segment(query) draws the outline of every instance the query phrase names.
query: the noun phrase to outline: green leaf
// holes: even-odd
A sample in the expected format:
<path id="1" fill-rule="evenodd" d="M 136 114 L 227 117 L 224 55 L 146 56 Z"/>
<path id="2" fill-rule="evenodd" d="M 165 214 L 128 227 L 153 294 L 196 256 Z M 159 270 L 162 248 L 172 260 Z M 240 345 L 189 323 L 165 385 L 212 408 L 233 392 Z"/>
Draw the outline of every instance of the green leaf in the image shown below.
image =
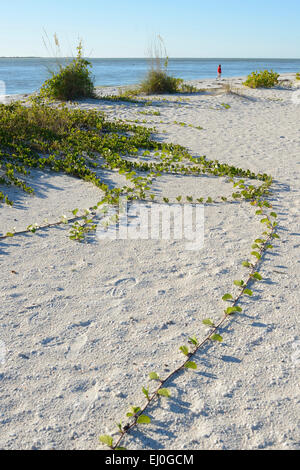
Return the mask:
<path id="1" fill-rule="evenodd" d="M 236 312 L 242 312 L 242 308 L 238 306 L 234 306 L 232 307 L 228 307 L 225 312 L 228 315 L 232 314 Z"/>
<path id="2" fill-rule="evenodd" d="M 76 209 L 72 211 L 73 214 L 76 218 L 77 212 L 78 214 L 79 209 Z"/>
<path id="3" fill-rule="evenodd" d="M 189 341 L 194 345 L 197 346 L 199 343 L 196 337 L 194 335 L 193 337 L 189 337 Z"/>
<path id="4" fill-rule="evenodd" d="M 123 428 L 122 427 L 122 422 L 118 423 L 116 423 L 117 426 L 120 432 L 122 433 Z"/>
<path id="5" fill-rule="evenodd" d="M 249 296 L 253 296 L 253 292 L 249 289 L 245 289 L 244 291 L 244 295 L 245 294 Z"/>
<path id="6" fill-rule="evenodd" d="M 189 353 L 189 351 L 187 347 L 186 346 L 182 346 L 179 348 L 182 353 L 187 356 Z"/>
<path id="7" fill-rule="evenodd" d="M 111 436 L 107 435 L 101 435 L 99 439 L 101 440 L 99 441 L 111 448 L 113 445 L 113 438 Z"/>
<path id="8" fill-rule="evenodd" d="M 271 216 L 274 218 L 277 218 L 277 214 L 275 212 L 271 212 L 270 215 Z"/>
<path id="9" fill-rule="evenodd" d="M 13 237 L 14 235 L 14 233 L 8 232 L 7 232 L 5 236 L 8 237 Z"/>
<path id="10" fill-rule="evenodd" d="M 257 253 L 259 252 L 254 251 L 250 253 L 252 254 L 251 255 L 255 256 L 257 259 L 261 259 L 261 254 Z"/>
<path id="11" fill-rule="evenodd" d="M 243 280 L 239 281 L 240 280 L 235 280 L 234 283 L 234 285 L 242 287 L 244 285 L 244 281 Z"/>
<path id="12" fill-rule="evenodd" d="M 197 364 L 195 362 L 191 361 L 190 361 L 186 363 L 184 367 L 190 369 L 195 369 L 193 370 L 197 369 Z"/>
<path id="13" fill-rule="evenodd" d="M 149 400 L 149 389 L 147 389 L 144 387 L 143 386 L 142 390 L 147 399 Z"/>
<path id="14" fill-rule="evenodd" d="M 118 447 L 114 449 L 118 451 L 119 450 L 127 450 L 127 448 L 123 447 Z"/>
<path id="15" fill-rule="evenodd" d="M 160 379 L 157 373 L 155 372 L 151 372 L 149 375 L 150 380 L 160 380 Z"/>
<path id="16" fill-rule="evenodd" d="M 201 322 L 205 325 L 208 326 L 213 326 L 211 327 L 215 326 L 213 322 L 209 319 L 205 319 Z"/>
<path id="17" fill-rule="evenodd" d="M 136 407 L 132 406 L 132 410 L 134 414 L 136 414 L 142 409 L 140 407 Z"/>
<path id="18" fill-rule="evenodd" d="M 140 415 L 137 420 L 137 423 L 140 424 L 150 424 L 151 422 L 151 418 L 146 415 Z"/>
<path id="19" fill-rule="evenodd" d="M 223 301 L 226 301 L 234 298 L 232 296 L 231 294 L 225 294 L 222 298 Z"/>
<path id="20" fill-rule="evenodd" d="M 252 277 L 257 280 L 262 280 L 263 279 L 261 275 L 260 274 L 256 272 L 256 273 L 253 274 Z"/>
<path id="21" fill-rule="evenodd" d="M 170 391 L 166 388 L 163 388 L 157 391 L 159 392 L 156 392 L 160 395 L 168 398 L 172 396 L 171 395 Z"/>
<path id="22" fill-rule="evenodd" d="M 248 261 L 244 261 L 242 264 L 242 266 L 247 267 L 251 267 L 251 265 Z"/>
<path id="23" fill-rule="evenodd" d="M 213 341 L 222 342 L 223 340 L 222 336 L 218 334 L 215 334 L 213 335 L 209 338 Z"/>

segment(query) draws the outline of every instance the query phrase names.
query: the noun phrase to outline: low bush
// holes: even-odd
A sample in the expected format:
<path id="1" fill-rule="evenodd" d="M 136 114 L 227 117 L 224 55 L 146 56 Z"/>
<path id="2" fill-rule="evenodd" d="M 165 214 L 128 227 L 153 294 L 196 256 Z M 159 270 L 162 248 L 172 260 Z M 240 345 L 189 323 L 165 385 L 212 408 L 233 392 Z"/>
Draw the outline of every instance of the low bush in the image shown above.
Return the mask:
<path id="1" fill-rule="evenodd" d="M 159 34 L 149 49 L 149 53 L 151 60 L 151 65 L 144 80 L 141 83 L 139 87 L 139 92 L 150 94 L 162 94 L 166 93 L 193 92 L 198 91 L 195 87 L 184 84 L 184 80 L 168 75 L 168 64 L 169 60 L 163 39 Z"/>
<path id="2" fill-rule="evenodd" d="M 180 91 L 180 86 L 183 82 L 183 80 L 168 75 L 165 70 L 158 70 L 153 69 L 149 70 L 145 79 L 141 84 L 140 88 L 141 92 L 148 94 L 156 94 L 171 93 L 175 93 Z"/>
<path id="3" fill-rule="evenodd" d="M 251 88 L 259 88 L 261 87 L 270 88 L 278 84 L 278 79 L 280 75 L 272 70 L 271 71 L 265 70 L 264 71 L 257 72 L 259 71 L 254 72 L 248 76 L 246 81 L 242 84 L 244 85 Z"/>
<path id="4" fill-rule="evenodd" d="M 92 65 L 82 57 L 82 43 L 80 42 L 77 48 L 77 57 L 66 66 L 59 65 L 60 69 L 58 73 L 52 72 L 52 77 L 44 83 L 40 91 L 40 96 L 43 98 L 67 101 L 86 97 L 94 97 L 94 84 L 91 72 L 89 68 Z"/>

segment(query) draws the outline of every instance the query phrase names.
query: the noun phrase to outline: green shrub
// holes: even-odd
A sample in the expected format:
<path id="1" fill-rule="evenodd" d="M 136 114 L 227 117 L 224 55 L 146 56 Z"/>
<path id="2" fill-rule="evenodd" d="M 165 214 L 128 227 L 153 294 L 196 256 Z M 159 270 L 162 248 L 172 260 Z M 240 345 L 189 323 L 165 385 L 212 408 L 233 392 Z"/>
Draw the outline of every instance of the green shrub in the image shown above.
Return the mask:
<path id="1" fill-rule="evenodd" d="M 278 84 L 278 79 L 280 75 L 275 72 L 266 70 L 258 72 L 258 71 L 254 72 L 248 76 L 246 81 L 242 84 L 251 88 L 257 88 L 261 87 L 270 88 L 277 84 Z"/>
<path id="2" fill-rule="evenodd" d="M 297 73 L 296 76 L 296 80 L 300 80 L 300 73 Z"/>
<path id="3" fill-rule="evenodd" d="M 182 79 L 179 84 L 179 90 L 177 91 L 184 93 L 199 93 L 200 89 L 199 89 L 193 85 L 190 85 L 182 82 L 184 82 Z M 180 80 L 179 78 L 178 80 Z"/>
<path id="4" fill-rule="evenodd" d="M 139 86 L 140 91 L 149 94 L 177 93 L 178 92 L 183 91 L 183 80 L 178 78 L 173 77 L 168 74 L 168 57 L 164 42 L 161 36 L 158 35 L 149 49 L 149 53 L 151 60 L 151 66 L 145 78 Z"/>
<path id="5" fill-rule="evenodd" d="M 165 70 L 156 70 L 152 69 L 149 70 L 145 79 L 141 84 L 141 91 L 147 94 L 156 94 L 171 93 L 175 93 L 179 91 L 179 88 L 183 81 L 184 80 L 176 78 L 169 76 Z"/>
<path id="6" fill-rule="evenodd" d="M 94 97 L 94 82 L 89 68 L 91 65 L 88 61 L 82 58 L 82 43 L 80 42 L 77 48 L 77 57 L 66 66 L 60 65 L 60 69 L 58 73 L 52 73 L 52 77 L 45 82 L 42 87 L 40 92 L 40 96 L 47 99 L 68 100 L 73 100 L 79 98 L 90 97 Z"/>

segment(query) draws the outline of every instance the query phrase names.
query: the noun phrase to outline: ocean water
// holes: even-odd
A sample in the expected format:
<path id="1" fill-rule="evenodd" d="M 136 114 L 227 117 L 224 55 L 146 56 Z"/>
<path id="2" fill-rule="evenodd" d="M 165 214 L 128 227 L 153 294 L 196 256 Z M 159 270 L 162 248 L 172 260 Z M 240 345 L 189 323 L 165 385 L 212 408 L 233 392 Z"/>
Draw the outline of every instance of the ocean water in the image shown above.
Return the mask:
<path id="1" fill-rule="evenodd" d="M 271 69 L 279 73 L 300 72 L 300 59 L 217 59 L 169 59 L 169 71 L 170 75 L 188 80 L 216 77 L 218 64 L 222 64 L 223 73 L 224 77 L 244 76 L 256 70 Z M 51 76 L 50 71 L 57 71 L 57 64 L 55 59 L 41 58 L 0 58 L 0 81 L 5 82 L 6 94 L 31 93 L 38 90 L 44 81 Z M 145 59 L 90 59 L 95 80 L 95 85 L 110 86 L 137 84 L 144 78 L 149 66 L 149 60 Z"/>

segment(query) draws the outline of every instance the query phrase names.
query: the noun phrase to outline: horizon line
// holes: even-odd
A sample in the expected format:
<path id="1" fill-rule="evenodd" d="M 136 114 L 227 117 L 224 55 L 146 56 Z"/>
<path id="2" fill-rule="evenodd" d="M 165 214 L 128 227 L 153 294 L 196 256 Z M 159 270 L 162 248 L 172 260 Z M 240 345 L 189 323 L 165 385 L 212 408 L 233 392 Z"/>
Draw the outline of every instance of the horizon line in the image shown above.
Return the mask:
<path id="1" fill-rule="evenodd" d="M 219 57 L 169 57 L 168 60 L 184 60 L 182 59 L 193 60 L 197 59 L 200 60 L 214 60 L 218 59 L 227 60 L 300 60 L 300 57 L 296 58 L 288 57 L 290 58 L 282 57 Z M 0 56 L 0 59 L 25 59 L 29 58 L 36 59 L 52 59 L 56 60 L 63 59 L 69 59 L 76 58 L 76 56 L 64 56 L 60 57 L 40 56 Z M 151 57 L 94 57 L 86 56 L 84 58 L 90 59 L 113 60 L 111 59 L 122 60 L 151 60 Z"/>

